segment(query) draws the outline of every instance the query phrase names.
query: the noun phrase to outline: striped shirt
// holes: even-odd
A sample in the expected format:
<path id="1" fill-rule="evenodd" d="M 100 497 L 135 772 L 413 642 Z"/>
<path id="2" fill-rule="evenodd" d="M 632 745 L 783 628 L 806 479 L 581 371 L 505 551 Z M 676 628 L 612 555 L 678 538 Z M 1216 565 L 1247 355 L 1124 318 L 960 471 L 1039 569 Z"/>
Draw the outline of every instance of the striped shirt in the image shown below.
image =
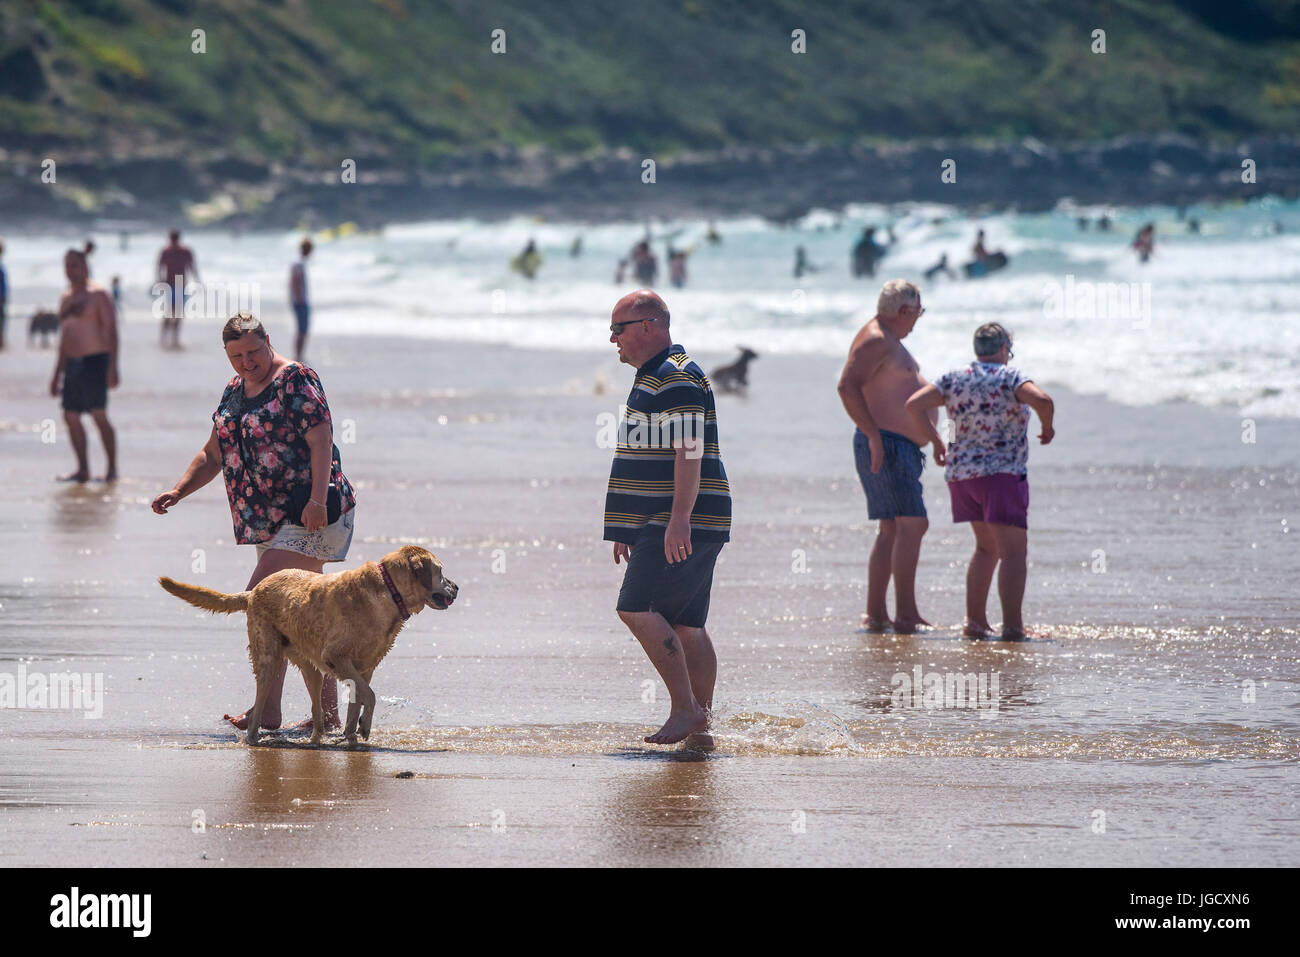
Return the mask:
<path id="1" fill-rule="evenodd" d="M 670 346 L 638 369 L 619 426 L 618 443 L 608 483 L 604 520 L 604 539 L 633 545 L 641 528 L 648 525 L 666 527 L 671 517 L 674 491 L 675 443 L 686 448 L 688 457 L 701 459 L 700 489 L 690 518 L 692 542 L 725 542 L 730 540 L 731 496 L 720 453 L 714 399 L 707 377 L 678 344 Z"/>

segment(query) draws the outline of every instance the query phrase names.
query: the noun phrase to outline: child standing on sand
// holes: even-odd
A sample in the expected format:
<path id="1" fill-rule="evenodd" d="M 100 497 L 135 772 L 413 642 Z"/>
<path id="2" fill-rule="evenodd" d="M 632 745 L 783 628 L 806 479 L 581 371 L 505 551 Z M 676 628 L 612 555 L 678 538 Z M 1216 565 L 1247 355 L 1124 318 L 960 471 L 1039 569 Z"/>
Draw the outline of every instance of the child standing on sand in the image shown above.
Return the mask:
<path id="1" fill-rule="evenodd" d="M 1029 408 L 1035 410 L 1041 423 L 1040 444 L 1049 444 L 1054 437 L 1052 399 L 1034 384 L 1027 375 L 1007 365 L 1013 355 L 1011 334 L 997 322 L 982 325 L 973 336 L 976 360 L 964 369 L 950 371 L 912 395 L 905 404 L 919 430 L 931 436 L 935 464 L 945 465 L 955 523 L 970 521 L 976 544 L 967 572 L 965 636 L 991 639 L 993 631 L 987 620 L 986 605 L 995 567 L 1003 616 L 1001 640 L 1025 640 L 1022 606 L 1026 578 L 1028 485 L 1027 474 Z M 926 412 L 943 405 L 954 427 L 951 449 L 947 449 Z"/>

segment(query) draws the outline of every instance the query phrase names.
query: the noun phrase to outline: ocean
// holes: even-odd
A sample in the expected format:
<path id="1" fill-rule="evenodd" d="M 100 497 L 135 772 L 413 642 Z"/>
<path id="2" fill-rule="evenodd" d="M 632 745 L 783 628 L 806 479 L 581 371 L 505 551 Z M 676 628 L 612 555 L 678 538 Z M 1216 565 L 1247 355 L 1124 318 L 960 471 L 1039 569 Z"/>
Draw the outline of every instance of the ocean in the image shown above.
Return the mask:
<path id="1" fill-rule="evenodd" d="M 594 225 L 514 219 L 503 222 L 447 221 L 391 226 L 378 233 L 318 231 L 308 272 L 316 333 L 368 333 L 551 349 L 603 350 L 617 262 L 649 229 L 674 316 L 690 321 L 696 348 L 726 352 L 741 343 L 763 354 L 842 356 L 849 337 L 871 313 L 880 281 L 897 276 L 921 283 L 927 312 L 908 344 L 946 368 L 965 363 L 973 330 L 984 321 L 1000 321 L 1016 334 L 1016 354 L 1046 382 L 1136 406 L 1180 400 L 1251 416 L 1300 417 L 1300 203 L 1269 200 L 1209 207 L 1106 210 L 1065 205 L 1053 213 L 968 215 L 945 207 L 850 207 L 839 215 L 817 209 L 784 228 L 756 218 L 719 221 L 719 243 L 707 243 L 705 220 Z M 196 256 L 212 314 L 189 324 L 211 325 L 227 318 L 224 303 L 258 306 L 267 324 L 292 329 L 286 289 L 290 267 L 301 232 L 243 235 L 197 230 L 184 235 Z M 94 278 L 123 277 L 127 327 L 151 320 L 153 264 L 164 237 L 162 231 L 132 234 L 125 252 L 113 230 L 95 231 Z M 11 286 L 11 327 L 38 304 L 51 305 L 62 280 L 61 249 L 87 237 L 10 236 L 6 254 Z M 923 279 L 922 273 L 947 253 L 950 269 L 967 261 L 977 228 L 987 231 L 986 246 L 1007 252 L 1010 268 L 977 280 Z M 851 278 L 849 251 L 866 225 L 893 226 L 898 242 L 878 265 L 876 280 Z M 532 282 L 510 270 L 509 263 L 531 237 L 537 241 L 544 263 Z M 690 250 L 686 288 L 668 288 L 665 242 Z M 1145 222 L 1157 224 L 1157 252 L 1141 265 L 1128 245 Z M 795 280 L 792 266 L 800 244 L 817 271 Z M 1108 233 L 1095 227 L 1103 211 L 1114 220 Z M 1092 221 L 1086 232 L 1075 225 L 1081 214 Z M 570 256 L 573 240 L 581 239 L 581 255 Z"/>

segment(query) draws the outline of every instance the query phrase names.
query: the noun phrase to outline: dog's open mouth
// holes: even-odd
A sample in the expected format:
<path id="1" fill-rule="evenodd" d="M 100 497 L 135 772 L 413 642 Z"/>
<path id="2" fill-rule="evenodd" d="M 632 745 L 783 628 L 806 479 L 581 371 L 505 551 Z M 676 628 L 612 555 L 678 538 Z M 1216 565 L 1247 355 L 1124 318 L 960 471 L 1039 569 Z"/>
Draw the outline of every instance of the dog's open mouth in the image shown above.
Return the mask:
<path id="1" fill-rule="evenodd" d="M 431 596 L 430 602 L 437 610 L 446 610 L 452 603 L 455 599 L 439 593 L 437 593 Z"/>

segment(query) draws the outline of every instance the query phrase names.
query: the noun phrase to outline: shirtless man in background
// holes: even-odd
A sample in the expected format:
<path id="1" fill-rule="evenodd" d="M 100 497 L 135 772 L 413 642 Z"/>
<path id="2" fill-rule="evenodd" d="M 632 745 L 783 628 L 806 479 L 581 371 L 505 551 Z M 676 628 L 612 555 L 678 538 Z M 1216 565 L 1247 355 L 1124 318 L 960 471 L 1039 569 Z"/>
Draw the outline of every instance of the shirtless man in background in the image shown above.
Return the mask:
<path id="1" fill-rule="evenodd" d="M 921 617 L 915 601 L 915 577 L 921 540 L 929 526 L 919 478 L 926 459 L 921 449 L 930 437 L 919 432 L 905 405 L 911 395 L 929 383 L 919 374 L 919 366 L 902 343 L 923 313 L 919 289 L 911 282 L 895 278 L 885 283 L 879 295 L 875 316 L 856 334 L 837 388 L 842 402 L 855 425 L 854 446 L 857 469 L 867 498 L 869 519 L 879 521 L 879 529 L 869 558 L 867 608 L 862 624 L 870 631 L 884 631 L 891 621 L 885 604 L 890 577 L 894 579 L 896 614 L 891 623 L 897 633 L 911 633 L 928 622 Z M 937 421 L 937 410 L 930 410 L 931 421 Z"/>
<path id="2" fill-rule="evenodd" d="M 85 482 L 90 479 L 86 434 L 81 421 L 82 414 L 89 413 L 97 426 L 106 451 L 107 467 L 103 481 L 114 481 L 117 477 L 115 432 L 106 415 L 107 391 L 119 385 L 117 322 L 112 300 L 102 286 L 89 281 L 85 253 L 71 248 L 65 255 L 65 271 L 71 287 L 59 301 L 60 341 L 56 365 L 50 385 L 51 395 L 61 396 L 65 420 L 77 459 L 77 471 L 60 479 L 64 481 Z"/>
<path id="3" fill-rule="evenodd" d="M 157 267 L 157 281 L 169 287 L 164 292 L 164 313 L 160 343 L 164 349 L 169 346 L 167 333 L 171 333 L 170 347 L 180 349 L 179 333 L 180 323 L 184 313 L 184 295 L 187 278 L 199 279 L 192 250 L 179 242 L 180 232 L 174 229 L 169 231 L 169 244 L 160 251 Z"/>

